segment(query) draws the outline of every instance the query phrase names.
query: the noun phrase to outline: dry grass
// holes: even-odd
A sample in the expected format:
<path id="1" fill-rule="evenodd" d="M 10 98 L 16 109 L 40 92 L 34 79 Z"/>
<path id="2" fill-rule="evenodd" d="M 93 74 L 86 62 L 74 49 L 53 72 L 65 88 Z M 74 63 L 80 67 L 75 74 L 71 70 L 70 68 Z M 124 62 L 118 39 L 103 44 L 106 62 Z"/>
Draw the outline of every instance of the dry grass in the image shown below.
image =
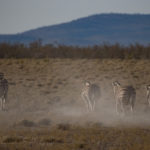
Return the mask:
<path id="1" fill-rule="evenodd" d="M 54 126 L 48 129 L 44 128 L 35 128 L 30 130 L 24 129 L 15 129 L 11 130 L 7 129 L 7 131 L 2 131 L 4 132 L 0 134 L 0 148 L 3 149 L 8 149 L 12 150 L 19 149 L 24 149 L 28 150 L 33 149 L 39 149 L 37 150 L 44 149 L 44 150 L 51 149 L 55 150 L 59 149 L 61 150 L 78 149 L 84 149 L 97 150 L 101 149 L 112 150 L 120 150 L 124 149 L 133 150 L 149 150 L 150 148 L 150 143 L 149 145 L 150 139 L 150 129 L 142 128 L 125 128 L 117 127 L 119 128 L 111 127 L 96 127 L 91 125 L 90 127 L 84 126 L 70 126 L 70 128 L 66 130 L 61 130 Z M 9 137 L 5 137 L 6 134 L 9 134 Z"/>
<path id="2" fill-rule="evenodd" d="M 101 60 L 97 59 L 75 59 L 77 60 L 69 59 L 0 59 L 0 71 L 4 73 L 9 82 L 9 87 L 8 100 L 6 104 L 7 108 L 6 112 L 0 111 L 0 150 L 11 150 L 22 149 L 29 150 L 33 149 L 40 150 L 46 150 L 50 149 L 57 150 L 76 150 L 80 149 L 97 150 L 121 150 L 125 149 L 132 150 L 150 150 L 150 118 L 149 120 L 150 111 L 147 107 L 145 85 L 150 83 L 150 60 L 133 60 L 105 59 Z M 115 104 L 111 82 L 118 79 L 123 84 L 131 84 L 136 88 L 137 94 L 137 98 L 135 106 L 135 112 L 132 116 L 123 118 L 116 117 L 115 110 Z M 80 93 L 82 86 L 82 82 L 85 80 L 89 80 L 100 85 L 102 93 L 102 101 L 96 105 L 96 112 L 89 114 L 85 113 L 85 106 L 80 97 Z"/>

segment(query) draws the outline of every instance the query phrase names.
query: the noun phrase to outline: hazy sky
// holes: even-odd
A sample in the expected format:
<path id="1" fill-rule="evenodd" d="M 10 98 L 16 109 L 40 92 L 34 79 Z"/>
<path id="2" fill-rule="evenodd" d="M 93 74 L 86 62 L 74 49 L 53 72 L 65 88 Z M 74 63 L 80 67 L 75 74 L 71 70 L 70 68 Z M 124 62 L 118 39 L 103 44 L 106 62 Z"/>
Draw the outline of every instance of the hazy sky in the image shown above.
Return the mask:
<path id="1" fill-rule="evenodd" d="M 83 17 L 94 14 L 105 13 L 115 12 L 124 13 L 143 13 L 150 14 L 150 0 L 0 0 L 0 34 L 5 33 L 16 33 L 21 32 L 43 26 L 49 25 L 56 24 L 73 20 L 78 18 Z"/>

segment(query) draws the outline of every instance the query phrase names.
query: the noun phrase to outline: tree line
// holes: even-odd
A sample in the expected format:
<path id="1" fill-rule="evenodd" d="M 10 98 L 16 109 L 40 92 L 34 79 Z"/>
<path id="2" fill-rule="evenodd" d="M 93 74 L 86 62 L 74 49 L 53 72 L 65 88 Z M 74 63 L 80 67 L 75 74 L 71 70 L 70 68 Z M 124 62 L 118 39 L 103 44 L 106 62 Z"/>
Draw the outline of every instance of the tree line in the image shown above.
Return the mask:
<path id="1" fill-rule="evenodd" d="M 128 46 L 123 46 L 116 43 L 115 45 L 105 44 L 92 46 L 82 47 L 76 46 L 58 45 L 54 45 L 50 44 L 44 45 L 39 41 L 35 41 L 27 45 L 26 45 L 19 43 L 14 44 L 6 43 L 0 43 L 0 58 L 70 58 L 74 59 L 83 58 L 92 59 L 97 58 L 101 59 L 105 58 L 120 59 L 150 59 L 150 45 L 145 46 L 137 43 L 133 45 L 134 44 L 132 44 Z"/>

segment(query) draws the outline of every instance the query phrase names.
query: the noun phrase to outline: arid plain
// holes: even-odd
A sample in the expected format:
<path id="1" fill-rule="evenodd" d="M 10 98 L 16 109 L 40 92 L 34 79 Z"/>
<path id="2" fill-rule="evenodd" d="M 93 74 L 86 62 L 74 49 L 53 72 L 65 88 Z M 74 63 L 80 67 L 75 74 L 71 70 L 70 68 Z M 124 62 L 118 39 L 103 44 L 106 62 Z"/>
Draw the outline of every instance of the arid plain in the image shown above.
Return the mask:
<path id="1" fill-rule="evenodd" d="M 29 150 L 33 149 L 37 150 L 50 149 L 71 150 L 69 149 L 78 150 L 78 149 L 93 150 L 150 150 L 150 109 L 146 100 L 146 90 L 145 85 L 150 84 L 150 60 L 142 60 L 128 59 L 124 60 L 116 59 L 50 59 L 46 58 L 44 59 L 0 59 L 0 72 L 3 72 L 9 83 L 8 99 L 6 103 L 6 111 L 0 111 L 0 149 L 12 150 L 21 149 Z M 133 114 L 128 114 L 125 116 L 117 116 L 115 109 L 115 101 L 113 93 L 112 82 L 118 80 L 123 85 L 133 85 L 135 88 L 137 93 L 135 105 L 135 110 Z M 85 80 L 88 80 L 99 85 L 101 89 L 101 98 L 96 105 L 96 110 L 92 113 L 87 113 L 85 104 L 81 98 L 81 89 Z"/>

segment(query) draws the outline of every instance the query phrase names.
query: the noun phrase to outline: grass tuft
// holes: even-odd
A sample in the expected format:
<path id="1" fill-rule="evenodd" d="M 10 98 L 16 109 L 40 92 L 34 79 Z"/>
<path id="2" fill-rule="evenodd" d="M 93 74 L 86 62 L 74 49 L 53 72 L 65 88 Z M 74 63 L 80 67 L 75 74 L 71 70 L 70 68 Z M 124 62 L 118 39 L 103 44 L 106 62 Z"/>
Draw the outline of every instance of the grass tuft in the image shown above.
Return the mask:
<path id="1" fill-rule="evenodd" d="M 21 137 L 6 137 L 3 139 L 3 143 L 18 143 L 23 141 L 23 138 Z"/>
<path id="2" fill-rule="evenodd" d="M 51 124 L 51 120 L 50 120 L 46 118 L 42 119 L 37 123 L 40 125 L 46 125 L 47 126 Z"/>
<path id="3" fill-rule="evenodd" d="M 36 125 L 37 124 L 32 121 L 24 119 L 25 120 L 23 120 L 16 124 L 16 125 L 20 126 L 29 127 L 35 127 Z"/>

